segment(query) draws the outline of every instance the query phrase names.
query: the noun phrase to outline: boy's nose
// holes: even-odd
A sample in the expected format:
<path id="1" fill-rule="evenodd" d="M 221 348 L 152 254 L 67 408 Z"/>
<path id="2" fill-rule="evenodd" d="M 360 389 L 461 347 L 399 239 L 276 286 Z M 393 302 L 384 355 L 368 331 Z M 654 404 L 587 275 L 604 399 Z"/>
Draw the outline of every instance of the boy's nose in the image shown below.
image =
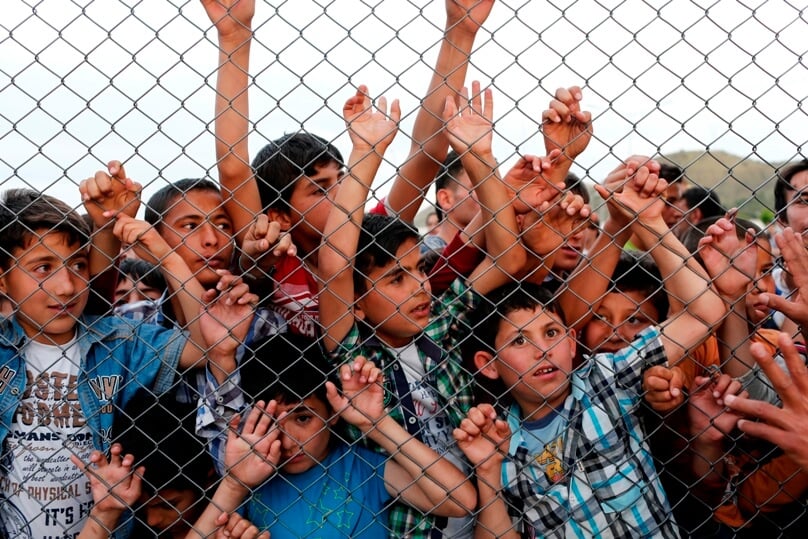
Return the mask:
<path id="1" fill-rule="evenodd" d="M 216 246 L 219 244 L 221 233 L 212 223 L 206 223 L 202 226 L 202 230 L 200 232 L 202 235 L 202 245 L 206 247 Z"/>
<path id="2" fill-rule="evenodd" d="M 50 288 L 55 295 L 60 296 L 72 296 L 75 292 L 76 288 L 75 279 L 77 278 L 70 270 L 67 266 L 63 266 L 49 277 Z"/>

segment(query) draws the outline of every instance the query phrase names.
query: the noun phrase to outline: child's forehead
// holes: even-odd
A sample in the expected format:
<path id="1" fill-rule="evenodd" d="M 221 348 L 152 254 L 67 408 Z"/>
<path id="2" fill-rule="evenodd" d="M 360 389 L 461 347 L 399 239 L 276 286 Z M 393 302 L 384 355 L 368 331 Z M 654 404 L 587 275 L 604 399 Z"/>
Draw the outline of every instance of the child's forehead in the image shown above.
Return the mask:
<path id="1" fill-rule="evenodd" d="M 223 199 L 218 191 L 207 189 L 194 189 L 177 196 L 169 205 L 164 217 L 174 216 L 179 213 L 186 214 L 213 215 L 220 213 L 226 215 Z"/>
<path id="2" fill-rule="evenodd" d="M 36 250 L 46 250 L 56 255 L 55 249 L 59 249 L 59 255 L 67 253 L 71 256 L 83 256 L 88 254 L 89 250 L 89 245 L 84 245 L 79 241 L 71 236 L 68 232 L 43 228 L 34 230 L 33 232 L 25 236 L 23 246 L 14 248 L 13 253 L 17 258 L 21 258 L 26 254 Z"/>
<path id="3" fill-rule="evenodd" d="M 329 417 L 329 405 L 316 396 L 312 395 L 301 401 L 284 402 L 278 399 L 276 411 L 276 416 L 285 412 L 292 415 L 297 414 L 313 414 L 318 416 L 325 420 Z"/>
<path id="4" fill-rule="evenodd" d="M 556 323 L 563 325 L 561 318 L 558 314 L 551 310 L 547 309 L 540 304 L 532 308 L 525 308 L 515 309 L 507 313 L 499 325 L 499 332 L 501 332 L 516 328 L 517 329 L 533 324 L 545 324 L 549 322 Z"/>

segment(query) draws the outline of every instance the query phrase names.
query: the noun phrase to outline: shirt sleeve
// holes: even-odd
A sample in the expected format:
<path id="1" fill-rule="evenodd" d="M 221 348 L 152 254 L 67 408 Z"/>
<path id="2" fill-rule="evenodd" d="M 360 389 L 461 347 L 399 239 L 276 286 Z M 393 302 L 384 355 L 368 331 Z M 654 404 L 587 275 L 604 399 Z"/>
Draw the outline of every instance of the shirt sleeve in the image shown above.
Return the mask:
<path id="1" fill-rule="evenodd" d="M 466 243 L 462 239 L 459 232 L 455 237 L 444 249 L 441 256 L 429 273 L 429 278 L 433 294 L 437 296 L 447 290 L 453 282 L 459 278 L 464 279 L 469 276 L 484 258 L 484 254 L 470 242 Z"/>
<path id="2" fill-rule="evenodd" d="M 616 385 L 626 390 L 639 394 L 642 389 L 642 374 L 648 367 L 665 364 L 667 360 L 659 328 L 655 326 L 651 326 L 638 334 L 633 342 L 625 348 L 613 354 L 599 354 L 596 358 L 601 367 L 611 371 Z"/>
<path id="3" fill-rule="evenodd" d="M 220 475 L 224 473 L 224 454 L 229 424 L 235 414 L 245 411 L 245 402 L 240 382 L 240 375 L 238 371 L 234 372 L 222 384 L 218 384 L 210 369 L 206 369 L 206 385 L 199 400 L 196 417 L 196 434 L 208 441 L 208 449 L 213 458 L 216 469 Z"/>

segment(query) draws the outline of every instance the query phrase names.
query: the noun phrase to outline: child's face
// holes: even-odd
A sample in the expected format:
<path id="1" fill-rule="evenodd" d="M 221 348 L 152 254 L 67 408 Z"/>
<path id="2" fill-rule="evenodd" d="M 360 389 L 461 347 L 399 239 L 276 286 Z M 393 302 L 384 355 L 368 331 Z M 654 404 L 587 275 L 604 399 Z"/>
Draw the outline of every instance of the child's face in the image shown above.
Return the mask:
<path id="1" fill-rule="evenodd" d="M 69 243 L 68 234 L 41 229 L 36 231 L 26 248 L 15 248 L 12 253 L 13 258 L 11 267 L 0 278 L 0 289 L 17 308 L 17 320 L 29 338 L 46 344 L 59 345 L 68 343 L 75 335 L 76 321 L 85 309 L 89 294 L 88 282 L 89 276 L 87 251 L 77 243 Z M 37 239 L 36 234 L 43 235 Z"/>
<path id="2" fill-rule="evenodd" d="M 405 346 L 428 325 L 431 312 L 431 288 L 425 272 L 416 239 L 408 239 L 400 245 L 393 260 L 383 267 L 372 268 L 365 280 L 367 292 L 357 302 L 359 313 L 372 326 L 376 329 L 376 336 L 389 345 L 395 347 Z"/>
<path id="3" fill-rule="evenodd" d="M 771 247 L 768 241 L 764 238 L 757 239 L 757 265 L 756 278 L 745 297 L 746 301 L 747 316 L 753 324 L 757 324 L 766 319 L 771 313 L 771 309 L 765 304 L 761 303 L 760 298 L 760 293 L 775 294 L 776 288 L 773 276 L 771 272 L 774 265 L 774 260 L 771 251 Z"/>
<path id="4" fill-rule="evenodd" d="M 233 255 L 234 246 L 232 222 L 223 207 L 222 199 L 219 193 L 202 189 L 190 191 L 172 203 L 170 209 L 163 217 L 159 232 L 166 242 L 186 263 L 203 286 L 211 288 L 220 280 L 216 270 L 228 269 Z"/>
<path id="5" fill-rule="evenodd" d="M 168 488 L 159 491 L 156 495 L 150 498 L 144 494 L 141 499 L 147 525 L 154 531 L 166 536 L 174 538 L 184 538 L 201 513 L 206 504 L 200 497 L 198 491 L 187 489 L 174 489 Z"/>
<path id="6" fill-rule="evenodd" d="M 149 299 L 152 300 L 158 300 L 162 295 L 162 291 L 156 288 L 149 286 L 141 281 L 134 282 L 130 277 L 127 276 L 120 279 L 114 291 L 114 305 L 117 306 Z"/>
<path id="7" fill-rule="evenodd" d="M 478 352 L 474 359 L 478 367 L 487 362 L 487 366 L 481 369 L 482 374 L 493 379 L 500 379 L 520 408 L 524 420 L 535 420 L 545 416 L 553 409 L 561 406 L 569 393 L 569 378 L 572 368 L 576 347 L 574 330 L 568 329 L 555 314 L 539 307 L 534 310 L 524 309 L 511 312 L 500 323 L 495 341 L 496 357 L 491 358 L 490 354 Z"/>
<path id="8" fill-rule="evenodd" d="M 580 262 L 584 248 L 584 243 L 586 236 L 586 229 L 581 226 L 574 230 L 574 232 L 567 236 L 565 240 L 557 250 L 553 262 L 553 270 L 557 275 L 561 275 L 572 272 L 576 268 Z"/>
<path id="9" fill-rule="evenodd" d="M 333 161 L 324 165 L 315 167 L 316 172 L 314 176 L 304 176 L 296 181 L 289 200 L 288 224 L 293 240 L 308 252 L 317 247 L 321 241 L 323 232 L 338 188 L 339 181 L 345 172 L 337 163 Z"/>
<path id="10" fill-rule="evenodd" d="M 328 454 L 331 434 L 330 427 L 337 422 L 338 417 L 332 413 L 328 405 L 314 395 L 301 401 L 289 404 L 279 403 L 276 410 L 276 417 L 285 412 L 288 414 L 279 421 L 281 446 L 281 463 L 283 472 L 291 474 L 299 474 L 305 472 L 324 460 Z"/>
<path id="11" fill-rule="evenodd" d="M 793 228 L 796 233 L 805 236 L 808 231 L 808 171 L 803 171 L 792 176 L 790 184 L 792 189 L 785 192 L 788 202 L 784 215 L 784 219 L 787 226 Z"/>
<path id="12" fill-rule="evenodd" d="M 582 343 L 592 353 L 617 352 L 632 342 L 638 333 L 652 325 L 659 322 L 659 312 L 650 300 L 648 302 L 644 294 L 638 291 L 611 292 L 606 295 L 591 321 L 584 327 Z"/>

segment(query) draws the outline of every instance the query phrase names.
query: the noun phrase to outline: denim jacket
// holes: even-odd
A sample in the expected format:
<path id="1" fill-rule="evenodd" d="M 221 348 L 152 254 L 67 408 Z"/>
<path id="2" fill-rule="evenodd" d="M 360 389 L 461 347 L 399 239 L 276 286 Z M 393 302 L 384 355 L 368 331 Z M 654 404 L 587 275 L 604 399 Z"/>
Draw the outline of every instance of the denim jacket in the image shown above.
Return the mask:
<path id="1" fill-rule="evenodd" d="M 122 409 L 138 389 L 146 388 L 158 394 L 166 391 L 172 387 L 177 376 L 177 366 L 187 339 L 183 332 L 163 328 L 157 325 L 138 323 L 115 317 L 88 317 L 81 319 L 77 325 L 81 362 L 77 388 L 79 402 L 97 449 L 106 451 L 109 447 L 115 410 Z M 0 444 L 4 444 L 20 402 L 26 388 L 26 365 L 20 351 L 27 338 L 21 326 L 12 318 L 0 319 Z"/>

